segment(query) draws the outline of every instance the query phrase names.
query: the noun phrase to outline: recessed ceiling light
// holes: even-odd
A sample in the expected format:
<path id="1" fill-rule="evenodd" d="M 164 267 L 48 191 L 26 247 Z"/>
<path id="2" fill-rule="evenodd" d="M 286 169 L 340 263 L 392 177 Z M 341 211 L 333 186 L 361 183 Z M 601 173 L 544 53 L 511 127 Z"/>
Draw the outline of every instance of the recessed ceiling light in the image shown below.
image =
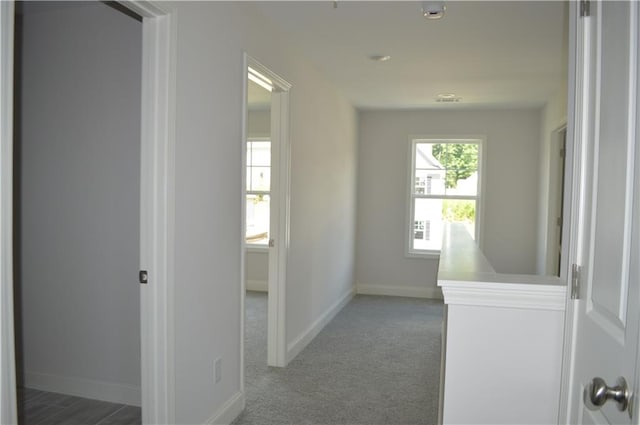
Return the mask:
<path id="1" fill-rule="evenodd" d="M 436 98 L 435 101 L 441 103 L 456 103 L 461 101 L 462 99 L 455 94 L 453 93 L 439 93 Z"/>
<path id="2" fill-rule="evenodd" d="M 383 62 L 387 61 L 391 59 L 391 56 L 387 55 L 370 55 L 369 58 L 370 59 L 373 61 Z"/>

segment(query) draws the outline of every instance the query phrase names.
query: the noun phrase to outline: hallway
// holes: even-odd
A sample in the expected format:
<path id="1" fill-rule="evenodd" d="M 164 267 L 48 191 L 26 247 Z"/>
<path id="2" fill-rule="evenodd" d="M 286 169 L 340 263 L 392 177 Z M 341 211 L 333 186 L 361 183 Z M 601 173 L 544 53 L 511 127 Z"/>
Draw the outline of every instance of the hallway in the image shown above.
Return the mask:
<path id="1" fill-rule="evenodd" d="M 245 364 L 246 409 L 233 425 L 267 424 L 434 424 L 437 420 L 442 311 L 442 303 L 433 300 L 357 295 L 325 328 L 298 357 L 284 369 L 266 367 L 266 293 L 247 292 L 246 303 Z"/>

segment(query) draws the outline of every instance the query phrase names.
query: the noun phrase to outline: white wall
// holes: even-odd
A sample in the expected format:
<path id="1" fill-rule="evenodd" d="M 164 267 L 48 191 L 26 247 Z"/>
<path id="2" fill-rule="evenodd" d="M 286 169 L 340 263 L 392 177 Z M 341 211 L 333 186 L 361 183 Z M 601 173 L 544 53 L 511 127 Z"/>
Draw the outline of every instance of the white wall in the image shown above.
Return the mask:
<path id="1" fill-rule="evenodd" d="M 246 289 L 248 290 L 268 292 L 268 261 L 269 255 L 267 249 L 264 250 L 248 248 L 245 259 L 245 269 Z"/>
<path id="2" fill-rule="evenodd" d="M 177 92 L 175 263 L 175 386 L 177 423 L 202 423 L 223 412 L 240 392 L 240 294 L 241 206 L 242 104 L 242 65 L 244 50 L 292 84 L 291 97 L 292 186 L 291 191 L 291 246 L 287 274 L 287 341 L 294 341 L 346 293 L 352 289 L 355 237 L 356 115 L 352 107 L 320 74 L 289 47 L 286 39 L 273 30 L 264 18 L 255 15 L 251 5 L 231 2 L 175 2 L 177 22 Z M 222 381 L 216 385 L 213 379 L 213 361 L 222 358 Z"/>
<path id="3" fill-rule="evenodd" d="M 553 132 L 567 123 L 568 105 L 568 86 L 569 64 L 568 54 L 569 46 L 569 2 L 565 2 L 565 6 L 563 10 L 564 18 L 563 38 L 562 73 L 565 77 L 557 91 L 548 101 L 541 112 L 540 135 L 539 177 L 540 181 L 539 190 L 539 201 L 536 272 L 542 275 L 552 275 L 556 272 L 549 267 L 554 262 L 550 259 L 551 253 L 547 250 L 548 242 L 552 235 L 548 228 L 548 223 L 553 220 L 552 213 L 549 209 L 549 200 L 555 187 L 549 187 L 553 180 L 549 178 L 553 172 L 550 168 L 551 145 L 556 142 Z"/>
<path id="4" fill-rule="evenodd" d="M 248 112 L 247 123 L 247 127 L 248 137 L 269 137 L 270 135 L 271 116 L 269 107 L 266 109 L 250 109 Z"/>
<path id="5" fill-rule="evenodd" d="M 357 115 L 353 107 L 313 69 L 300 71 L 297 88 L 292 94 L 292 118 L 291 240 L 287 271 L 287 340 L 291 343 L 309 331 L 309 327 L 340 299 L 352 292 L 355 278 L 356 187 L 357 169 Z"/>
<path id="6" fill-rule="evenodd" d="M 140 386 L 139 286 L 137 279 L 139 252 L 139 200 L 141 23 L 99 2 L 85 7 L 78 4 L 60 9 L 48 4 L 44 9 L 31 5 L 25 5 L 22 72 L 21 140 L 15 146 L 22 151 L 21 172 L 21 277 L 20 282 L 25 379 L 27 386 L 139 404 Z"/>
<path id="7" fill-rule="evenodd" d="M 482 244 L 484 253 L 496 270 L 503 273 L 535 273 L 538 189 L 539 109 L 516 110 L 460 110 L 443 111 L 427 110 L 405 111 L 361 111 L 359 115 L 358 198 L 356 275 L 359 288 L 371 289 L 410 295 L 434 297 L 440 295 L 436 286 L 437 260 L 406 258 L 404 254 L 407 189 L 407 171 L 409 164 L 409 135 L 486 135 L 484 156 L 485 176 Z"/>
<path id="8" fill-rule="evenodd" d="M 540 140 L 539 177 L 540 175 L 538 225 L 536 272 L 539 274 L 554 274 L 554 271 L 549 268 L 550 262 L 547 247 L 550 235 L 548 224 L 554 220 L 550 214 L 549 207 L 549 198 L 555 188 L 550 186 L 550 176 L 552 171 L 550 168 L 550 161 L 552 145 L 556 148 L 556 141 L 554 137 L 554 131 L 567 123 L 567 88 L 566 83 L 545 106 L 542 111 L 541 117 Z"/>

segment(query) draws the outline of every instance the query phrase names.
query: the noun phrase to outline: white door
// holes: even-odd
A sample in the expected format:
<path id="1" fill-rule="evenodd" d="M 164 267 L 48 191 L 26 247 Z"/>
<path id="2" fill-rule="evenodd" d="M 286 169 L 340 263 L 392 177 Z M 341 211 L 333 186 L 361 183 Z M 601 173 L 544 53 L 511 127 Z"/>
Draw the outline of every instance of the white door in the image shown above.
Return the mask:
<path id="1" fill-rule="evenodd" d="M 578 57 L 583 59 L 576 65 L 584 70 L 584 115 L 577 120 L 583 123 L 583 138 L 586 148 L 584 175 L 585 193 L 583 208 L 583 242 L 579 256 L 582 270 L 580 300 L 576 303 L 575 330 L 575 347 L 572 357 L 573 370 L 570 389 L 569 422 L 596 424 L 638 423 L 638 409 L 625 404 L 627 397 L 618 379 L 624 378 L 629 391 L 638 390 L 637 354 L 639 315 L 640 245 L 640 186 L 638 136 L 638 4 L 634 1 L 591 1 L 589 16 L 580 19 L 578 38 Z"/>
<path id="2" fill-rule="evenodd" d="M 271 198 L 269 259 L 268 295 L 268 366 L 283 367 L 287 366 L 285 317 L 286 311 L 286 266 L 288 247 L 289 221 L 289 211 L 288 202 L 289 196 L 290 156 L 289 152 L 290 146 L 288 138 L 289 114 L 289 90 L 291 86 L 275 74 L 267 74 L 275 84 L 274 90 L 271 97 L 271 125 L 272 159 Z"/>

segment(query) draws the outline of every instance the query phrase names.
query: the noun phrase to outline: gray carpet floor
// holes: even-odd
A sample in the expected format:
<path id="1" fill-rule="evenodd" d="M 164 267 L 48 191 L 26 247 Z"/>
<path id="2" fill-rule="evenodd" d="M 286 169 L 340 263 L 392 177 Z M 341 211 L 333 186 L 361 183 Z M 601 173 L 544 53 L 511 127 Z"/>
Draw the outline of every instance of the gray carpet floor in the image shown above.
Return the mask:
<path id="1" fill-rule="evenodd" d="M 247 292 L 246 302 L 245 367 L 246 410 L 234 421 L 233 425 L 336 424 L 435 424 L 437 420 L 441 335 L 443 307 L 441 302 L 419 299 L 357 295 L 285 369 L 266 367 L 266 293 Z"/>

